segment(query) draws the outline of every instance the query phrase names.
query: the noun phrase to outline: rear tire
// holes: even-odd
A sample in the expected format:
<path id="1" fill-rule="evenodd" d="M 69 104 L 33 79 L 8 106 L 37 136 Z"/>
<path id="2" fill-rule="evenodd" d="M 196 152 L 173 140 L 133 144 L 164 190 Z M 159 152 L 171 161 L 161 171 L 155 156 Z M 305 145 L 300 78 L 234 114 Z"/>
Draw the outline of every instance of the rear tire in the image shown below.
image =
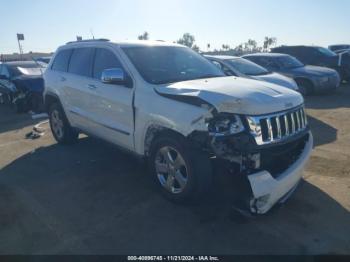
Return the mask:
<path id="1" fill-rule="evenodd" d="M 212 166 L 208 155 L 191 147 L 186 139 L 180 135 L 170 132 L 166 132 L 159 136 L 152 144 L 148 161 L 150 172 L 155 183 L 165 197 L 173 202 L 184 203 L 199 200 L 205 193 L 209 191 L 212 185 Z"/>
<path id="2" fill-rule="evenodd" d="M 61 144 L 73 144 L 77 142 L 79 133 L 71 127 L 60 104 L 56 103 L 54 103 L 50 106 L 49 111 L 49 113 L 50 125 L 52 133 L 56 141 Z"/>

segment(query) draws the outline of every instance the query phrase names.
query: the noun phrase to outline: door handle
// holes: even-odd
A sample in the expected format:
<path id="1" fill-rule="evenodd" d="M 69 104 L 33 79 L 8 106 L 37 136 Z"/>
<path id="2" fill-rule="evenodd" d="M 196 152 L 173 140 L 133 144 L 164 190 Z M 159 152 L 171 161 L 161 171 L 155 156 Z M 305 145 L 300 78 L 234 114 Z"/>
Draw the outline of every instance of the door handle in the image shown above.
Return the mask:
<path id="1" fill-rule="evenodd" d="M 92 84 L 88 84 L 88 88 L 91 89 L 96 89 L 97 87 L 97 86 Z"/>

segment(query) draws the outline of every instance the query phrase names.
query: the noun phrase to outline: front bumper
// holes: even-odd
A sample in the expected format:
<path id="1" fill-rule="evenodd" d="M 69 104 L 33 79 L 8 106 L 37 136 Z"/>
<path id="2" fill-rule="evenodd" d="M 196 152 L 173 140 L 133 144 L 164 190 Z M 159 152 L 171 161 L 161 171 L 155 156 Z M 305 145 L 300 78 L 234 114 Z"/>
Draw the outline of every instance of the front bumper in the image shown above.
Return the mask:
<path id="1" fill-rule="evenodd" d="M 320 92 L 325 91 L 323 92 L 332 91 L 338 89 L 340 85 L 341 81 L 340 76 L 338 75 L 334 76 L 332 76 L 328 77 L 328 81 L 322 82 L 317 82 L 316 84 L 316 88 L 318 87 Z"/>
<path id="2" fill-rule="evenodd" d="M 313 147 L 313 138 L 311 132 L 309 132 L 309 137 L 306 143 L 303 151 L 299 157 L 292 165 L 276 178 L 275 178 L 267 171 L 262 171 L 248 175 L 248 179 L 250 184 L 253 196 L 249 203 L 249 207 L 251 212 L 257 214 L 263 214 L 269 211 L 275 204 L 279 202 L 283 202 L 290 196 L 297 186 L 300 181 L 302 177 L 303 170 L 311 154 Z"/>

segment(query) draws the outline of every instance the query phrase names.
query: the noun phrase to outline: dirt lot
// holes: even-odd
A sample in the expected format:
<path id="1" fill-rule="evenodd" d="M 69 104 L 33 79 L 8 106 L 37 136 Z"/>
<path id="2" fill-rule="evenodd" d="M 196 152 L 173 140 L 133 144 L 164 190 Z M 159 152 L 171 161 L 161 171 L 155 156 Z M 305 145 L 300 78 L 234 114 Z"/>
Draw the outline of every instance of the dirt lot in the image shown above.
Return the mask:
<path id="1" fill-rule="evenodd" d="M 57 145 L 49 131 L 41 138 L 35 140 L 25 139 L 25 134 L 31 130 L 34 123 L 27 115 L 15 115 L 8 107 L 0 106 L 0 254 L 194 254 L 350 254 L 350 86 L 343 86 L 338 95 L 309 97 L 306 102 L 316 145 L 310 162 L 305 173 L 305 180 L 292 198 L 283 206 L 264 216 L 250 219 L 239 219 L 232 212 L 232 201 L 223 191 L 236 189 L 227 182 L 225 188 L 217 188 L 212 199 L 198 206 L 178 206 L 165 201 L 152 187 L 145 171 L 145 166 L 134 158 L 113 147 L 93 138 L 82 137 L 77 145 L 66 147 Z"/>

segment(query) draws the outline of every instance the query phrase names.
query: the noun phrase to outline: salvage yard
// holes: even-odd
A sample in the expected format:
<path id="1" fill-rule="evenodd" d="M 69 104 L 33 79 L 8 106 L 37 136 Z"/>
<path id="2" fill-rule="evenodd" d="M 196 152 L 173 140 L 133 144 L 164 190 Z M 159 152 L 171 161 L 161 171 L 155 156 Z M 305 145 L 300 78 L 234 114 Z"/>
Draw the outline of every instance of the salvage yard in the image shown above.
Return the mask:
<path id="1" fill-rule="evenodd" d="M 37 139 L 26 139 L 26 135 L 39 120 L 31 120 L 30 115 L 17 115 L 8 107 L 0 106 L 0 254 L 194 254 L 350 254 L 350 85 L 343 85 L 337 95 L 307 97 L 306 104 L 309 120 L 315 139 L 315 149 L 304 175 L 305 180 L 290 200 L 283 206 L 276 208 L 266 215 L 253 218 L 243 218 L 233 211 L 231 195 L 227 192 L 236 190 L 230 178 L 220 174 L 211 198 L 198 205 L 178 206 L 167 201 L 155 191 L 148 177 L 143 163 L 112 146 L 93 138 L 82 136 L 78 143 L 72 146 L 57 146 L 46 123 L 44 136 Z"/>

